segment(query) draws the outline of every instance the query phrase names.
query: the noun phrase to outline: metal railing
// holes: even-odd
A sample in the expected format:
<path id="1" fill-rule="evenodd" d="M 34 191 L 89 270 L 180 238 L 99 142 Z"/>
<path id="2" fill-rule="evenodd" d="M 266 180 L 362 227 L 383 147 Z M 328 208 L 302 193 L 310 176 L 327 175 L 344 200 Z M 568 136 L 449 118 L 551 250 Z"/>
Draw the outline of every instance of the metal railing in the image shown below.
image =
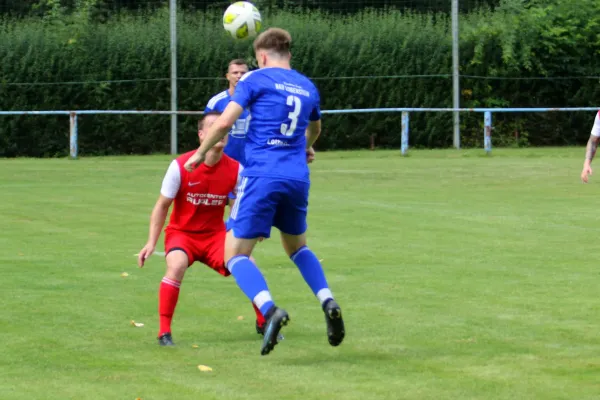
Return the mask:
<path id="1" fill-rule="evenodd" d="M 380 113 L 384 112 L 401 113 L 401 151 L 404 156 L 409 149 L 409 133 L 410 113 L 415 112 L 475 112 L 484 114 L 484 150 L 489 154 L 492 149 L 491 133 L 492 129 L 492 113 L 542 112 L 596 112 L 600 111 L 600 107 L 544 108 L 430 108 L 379 108 L 357 109 L 323 110 L 321 114 Z M 70 158 L 78 158 L 78 115 L 99 115 L 103 114 L 126 115 L 199 115 L 203 115 L 203 111 L 171 111 L 137 110 L 49 110 L 47 111 L 0 111 L 0 116 L 5 115 L 68 115 L 70 119 L 70 133 L 69 138 Z M 175 145 L 171 150 L 176 153 L 176 138 L 171 138 Z"/>

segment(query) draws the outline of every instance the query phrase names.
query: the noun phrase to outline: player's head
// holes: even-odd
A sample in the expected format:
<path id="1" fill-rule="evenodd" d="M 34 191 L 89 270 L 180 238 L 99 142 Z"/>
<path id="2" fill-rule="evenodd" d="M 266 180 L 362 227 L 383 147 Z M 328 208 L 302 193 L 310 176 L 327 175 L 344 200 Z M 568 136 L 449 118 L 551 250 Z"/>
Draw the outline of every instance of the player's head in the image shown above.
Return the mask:
<path id="1" fill-rule="evenodd" d="M 247 63 L 242 59 L 235 59 L 230 61 L 228 65 L 228 69 L 226 75 L 225 75 L 229 83 L 229 88 L 233 89 L 244 74 L 248 72 L 249 69 Z"/>
<path id="2" fill-rule="evenodd" d="M 290 49 L 292 41 L 291 35 L 285 30 L 278 28 L 269 28 L 269 29 L 260 34 L 254 41 L 254 49 L 259 68 L 262 68 L 270 66 L 289 66 L 291 55 Z"/>
<path id="3" fill-rule="evenodd" d="M 202 119 L 198 120 L 198 134 L 200 143 L 202 142 L 206 135 L 210 126 L 216 121 L 221 114 L 220 112 L 212 111 L 203 115 Z M 228 139 L 228 135 L 227 135 L 213 147 L 213 149 L 222 151 L 226 144 Z"/>

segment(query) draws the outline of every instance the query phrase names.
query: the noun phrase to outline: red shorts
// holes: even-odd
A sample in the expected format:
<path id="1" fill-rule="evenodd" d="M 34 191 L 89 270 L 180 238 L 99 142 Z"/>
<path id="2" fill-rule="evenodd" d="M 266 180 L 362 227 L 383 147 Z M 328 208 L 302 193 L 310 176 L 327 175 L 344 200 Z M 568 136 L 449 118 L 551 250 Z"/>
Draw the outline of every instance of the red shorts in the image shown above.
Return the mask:
<path id="1" fill-rule="evenodd" d="M 182 250 L 187 254 L 188 260 L 188 266 L 190 266 L 196 261 L 203 263 L 223 276 L 229 276 L 230 273 L 225 266 L 224 259 L 224 252 L 226 231 L 220 231 L 213 233 L 192 233 L 173 230 L 167 230 L 165 233 L 165 255 L 174 250 Z"/>

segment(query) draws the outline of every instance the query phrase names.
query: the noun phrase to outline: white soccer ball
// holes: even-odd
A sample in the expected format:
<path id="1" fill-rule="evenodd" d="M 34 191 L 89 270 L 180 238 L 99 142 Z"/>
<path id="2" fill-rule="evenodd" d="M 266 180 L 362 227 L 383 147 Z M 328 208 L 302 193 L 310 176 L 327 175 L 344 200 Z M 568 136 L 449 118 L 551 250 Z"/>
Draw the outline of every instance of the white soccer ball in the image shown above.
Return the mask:
<path id="1" fill-rule="evenodd" d="M 260 12 L 252 3 L 245 1 L 239 1 L 230 5 L 226 10 L 223 16 L 223 25 L 226 31 L 235 39 L 244 39 L 254 37 L 261 30 L 262 20 Z"/>

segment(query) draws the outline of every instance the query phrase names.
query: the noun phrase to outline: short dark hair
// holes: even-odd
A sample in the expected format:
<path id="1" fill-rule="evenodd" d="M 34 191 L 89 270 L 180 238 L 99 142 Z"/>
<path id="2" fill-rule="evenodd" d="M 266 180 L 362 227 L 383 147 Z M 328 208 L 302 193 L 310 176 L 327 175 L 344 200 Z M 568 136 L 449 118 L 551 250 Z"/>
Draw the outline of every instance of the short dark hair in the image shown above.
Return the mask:
<path id="1" fill-rule="evenodd" d="M 285 55 L 289 54 L 292 41 L 291 34 L 287 31 L 280 28 L 269 28 L 269 29 L 260 34 L 253 43 L 255 52 L 259 50 L 271 51 L 280 55 Z"/>
<path id="2" fill-rule="evenodd" d="M 229 62 L 227 69 L 232 65 L 243 65 L 248 66 L 248 64 L 244 59 L 238 58 L 239 59 L 234 59 Z"/>
<path id="3" fill-rule="evenodd" d="M 204 129 L 204 122 L 206 118 L 207 117 L 213 115 L 217 116 L 217 117 L 221 115 L 221 112 L 215 111 L 210 111 L 206 113 L 202 116 L 202 117 L 198 122 L 198 130 L 200 130 Z"/>

